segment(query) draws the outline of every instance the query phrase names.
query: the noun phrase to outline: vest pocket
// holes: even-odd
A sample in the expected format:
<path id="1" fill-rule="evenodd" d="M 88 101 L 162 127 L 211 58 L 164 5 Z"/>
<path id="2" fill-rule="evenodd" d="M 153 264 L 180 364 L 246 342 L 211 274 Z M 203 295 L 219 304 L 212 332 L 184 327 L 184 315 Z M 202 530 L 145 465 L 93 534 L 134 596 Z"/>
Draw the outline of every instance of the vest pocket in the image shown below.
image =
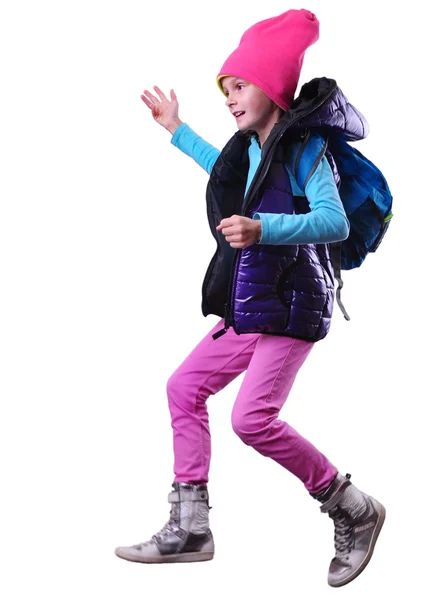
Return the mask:
<path id="1" fill-rule="evenodd" d="M 295 278 L 295 274 L 297 267 L 297 261 L 293 259 L 293 261 L 284 271 L 280 277 L 278 283 L 278 296 L 281 302 L 286 308 L 290 309 L 291 304 L 292 300 L 294 283 Z"/>

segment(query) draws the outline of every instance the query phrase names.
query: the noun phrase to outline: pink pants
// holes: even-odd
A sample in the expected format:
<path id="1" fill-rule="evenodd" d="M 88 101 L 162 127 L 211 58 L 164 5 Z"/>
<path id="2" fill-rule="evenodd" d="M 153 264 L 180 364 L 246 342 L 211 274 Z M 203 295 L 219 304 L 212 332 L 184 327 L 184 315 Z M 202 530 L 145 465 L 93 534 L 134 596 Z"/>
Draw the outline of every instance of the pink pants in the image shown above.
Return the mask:
<path id="1" fill-rule="evenodd" d="M 288 337 L 257 334 L 246 334 L 236 335 L 231 327 L 224 336 L 214 340 L 211 335 L 224 326 L 222 318 L 195 348 L 168 380 L 167 391 L 174 435 L 174 481 L 207 484 L 211 455 L 211 443 L 208 414 L 206 404 L 208 397 L 217 393 L 244 371 L 246 372 L 232 411 L 232 427 L 244 443 L 252 447 L 264 456 L 270 457 L 299 478 L 310 493 L 320 492 L 328 486 L 337 474 L 337 469 L 309 442 L 285 422 L 279 419 L 278 415 L 288 396 L 298 371 L 313 347 L 313 343 Z"/>

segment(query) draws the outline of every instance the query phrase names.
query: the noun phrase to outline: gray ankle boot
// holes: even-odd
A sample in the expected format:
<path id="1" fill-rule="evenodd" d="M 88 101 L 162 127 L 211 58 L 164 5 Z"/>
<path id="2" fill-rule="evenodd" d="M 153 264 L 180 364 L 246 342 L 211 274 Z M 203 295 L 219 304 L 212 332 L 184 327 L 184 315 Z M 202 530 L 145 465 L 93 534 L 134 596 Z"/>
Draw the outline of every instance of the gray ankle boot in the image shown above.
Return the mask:
<path id="1" fill-rule="evenodd" d="M 322 502 L 321 511 L 327 513 L 334 522 L 335 528 L 334 540 L 336 553 L 330 564 L 328 576 L 328 584 L 333 587 L 340 587 L 352 581 L 364 570 L 370 560 L 374 550 L 375 544 L 385 519 L 385 508 L 378 501 L 357 489 L 349 480 L 351 476 L 338 473 L 330 486 L 322 493 L 312 496 Z"/>
<path id="2" fill-rule="evenodd" d="M 115 552 L 117 556 L 130 561 L 148 563 L 194 562 L 211 560 L 214 555 L 214 542 L 212 534 L 209 528 L 209 510 L 207 486 L 175 482 L 171 485 L 174 490 L 168 495 L 168 500 L 172 505 L 170 513 L 170 518 L 163 528 L 148 541 L 134 546 L 116 548 Z"/>

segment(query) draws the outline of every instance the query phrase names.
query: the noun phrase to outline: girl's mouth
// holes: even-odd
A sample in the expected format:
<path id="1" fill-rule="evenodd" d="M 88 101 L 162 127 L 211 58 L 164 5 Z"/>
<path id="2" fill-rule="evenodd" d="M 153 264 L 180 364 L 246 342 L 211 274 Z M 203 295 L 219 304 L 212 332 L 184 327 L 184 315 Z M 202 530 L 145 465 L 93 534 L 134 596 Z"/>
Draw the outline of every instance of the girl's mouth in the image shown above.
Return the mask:
<path id="1" fill-rule="evenodd" d="M 234 113 L 234 117 L 237 119 L 245 114 L 245 111 L 238 111 Z"/>

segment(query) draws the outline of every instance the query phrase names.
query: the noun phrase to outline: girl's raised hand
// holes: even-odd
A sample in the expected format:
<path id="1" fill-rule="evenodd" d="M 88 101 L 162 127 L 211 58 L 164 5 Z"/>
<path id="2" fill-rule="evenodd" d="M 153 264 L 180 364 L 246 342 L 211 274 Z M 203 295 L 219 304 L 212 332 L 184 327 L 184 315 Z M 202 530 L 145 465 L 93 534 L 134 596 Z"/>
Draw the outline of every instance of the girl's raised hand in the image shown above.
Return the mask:
<path id="1" fill-rule="evenodd" d="M 170 90 L 170 100 L 165 96 L 161 89 L 154 85 L 154 89 L 160 98 L 158 98 L 147 90 L 144 90 L 144 94 L 141 95 L 141 98 L 151 111 L 154 120 L 164 127 L 169 131 L 173 133 L 182 122 L 178 116 L 179 105 L 174 90 Z"/>

